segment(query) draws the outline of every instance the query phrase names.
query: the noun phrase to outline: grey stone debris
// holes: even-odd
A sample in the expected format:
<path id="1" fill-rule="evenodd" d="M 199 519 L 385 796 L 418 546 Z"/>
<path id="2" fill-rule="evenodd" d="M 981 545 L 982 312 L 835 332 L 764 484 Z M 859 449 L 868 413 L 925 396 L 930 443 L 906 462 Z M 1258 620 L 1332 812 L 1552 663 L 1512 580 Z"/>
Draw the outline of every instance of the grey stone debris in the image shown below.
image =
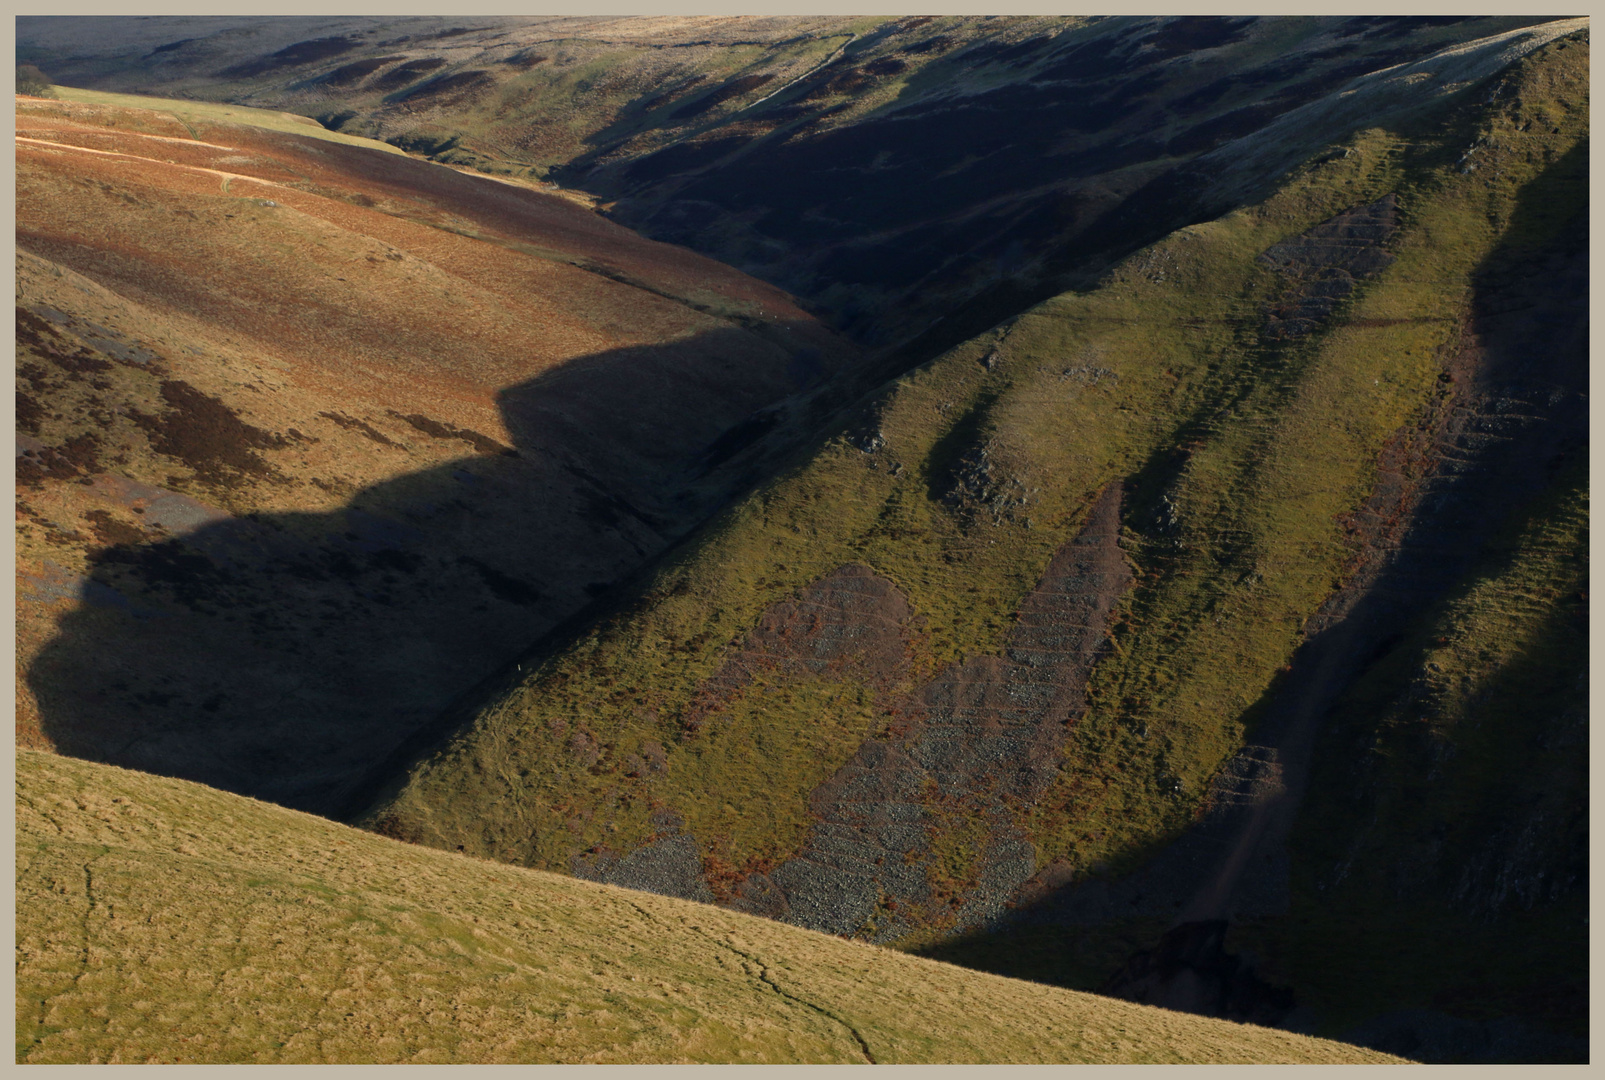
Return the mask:
<path id="1" fill-rule="evenodd" d="M 703 878 L 700 852 L 694 837 L 688 833 L 679 833 L 652 842 L 621 858 L 594 857 L 589 860 L 576 859 L 573 871 L 576 876 L 603 883 L 706 903 L 713 902 L 714 896 Z"/>

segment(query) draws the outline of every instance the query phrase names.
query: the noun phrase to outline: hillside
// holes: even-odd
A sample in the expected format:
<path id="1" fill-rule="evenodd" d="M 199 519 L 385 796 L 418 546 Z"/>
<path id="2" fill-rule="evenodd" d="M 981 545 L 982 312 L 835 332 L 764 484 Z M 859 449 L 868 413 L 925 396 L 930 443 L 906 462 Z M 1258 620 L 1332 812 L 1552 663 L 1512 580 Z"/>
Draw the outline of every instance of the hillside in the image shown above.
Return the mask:
<path id="1" fill-rule="evenodd" d="M 708 907 L 405 845 L 320 819 L 192 784 L 34 752 L 18 754 L 18 1062 L 367 1062 L 1381 1062 L 1393 1059 L 1352 1046 L 1151 1008 L 983 974 Z"/>
<path id="2" fill-rule="evenodd" d="M 1430 1063 L 1588 1060 L 1588 20 L 1532 17 L 167 18 L 19 18 L 18 61 L 38 66 L 17 98 L 18 739 L 37 784 L 85 791 L 68 815 L 148 802 L 181 840 L 120 837 L 126 894 L 185 925 L 163 963 L 205 956 L 206 987 L 282 969 L 283 1017 L 320 1004 L 328 1039 L 220 1018 L 235 999 L 170 983 L 184 1034 L 209 1039 L 194 1055 L 349 1060 L 359 1019 L 395 1054 L 661 1060 L 1257 1059 L 1318 1036 Z M 179 1055 L 145 1020 L 131 967 L 73 1009 L 89 981 L 38 932 L 24 951 L 66 1024 L 22 1008 L 26 1046 L 47 1056 Z M 33 918 L 78 927 L 96 902 L 88 857 L 58 847 Z M 326 900 L 301 966 L 356 980 L 295 985 L 258 931 L 288 935 Z M 568 927 L 561 964 L 528 947 L 519 904 Z M 695 924 L 724 944 L 652 954 L 652 934 Z M 512 998 L 575 995 L 596 1012 L 507 1006 Z M 1096 1018 L 1120 1015 L 1173 1025 L 1129 1040 Z M 157 865 L 219 878 L 174 896 Z M 1231 1032 L 1195 1054 L 1183 1031 Z M 213 930 L 236 907 L 262 919 Z"/>
<path id="3" fill-rule="evenodd" d="M 1481 933 L 1502 935 L 1509 953 L 1446 955 L 1391 982 L 1265 961 L 1262 977 L 1234 976 L 1219 934 L 1184 966 L 1208 977 L 1179 1007 L 1326 1026 L 1432 1008 L 1551 1024 L 1516 1053 L 1570 1054 L 1583 1030 L 1578 809 L 1586 798 L 1569 710 L 1537 722 L 1484 703 L 1487 696 L 1552 694 L 1555 666 L 1580 679 L 1581 651 L 1519 664 L 1521 643 L 1572 627 L 1586 544 L 1576 526 L 1586 475 L 1586 42 L 1557 42 L 1404 126 L 1366 129 L 1306 162 L 1265 202 L 1180 231 L 1125 262 L 1095 290 L 1061 294 L 897 381 L 811 456 L 723 514 L 601 618 L 488 701 L 462 736 L 425 762 L 365 819 L 382 832 L 446 848 L 724 904 L 808 926 L 1139 997 L 1176 993 L 1177 967 L 1156 974 L 1165 931 L 1231 924 L 1234 957 L 1252 926 L 1306 960 L 1354 925 L 1305 890 L 1367 864 L 1373 883 L 1349 883 L 1379 913 L 1411 874 L 1425 911 L 1462 909 L 1476 881 L 1453 883 L 1454 855 L 1440 843 L 1434 872 L 1419 860 L 1417 830 L 1453 831 L 1500 881 L 1537 859 L 1554 875 L 1543 889 L 1490 901 Z M 1468 589 L 1528 595 L 1499 649 L 1461 647 L 1458 688 L 1424 642 Z M 1340 709 L 1338 754 L 1311 750 L 1334 698 L 1392 692 L 1402 678 L 1423 724 Z M 1369 761 L 1391 738 L 1437 762 L 1446 786 L 1415 803 Z M 1332 841 L 1283 846 L 1306 787 L 1361 806 L 1302 822 Z M 1529 823 L 1477 838 L 1453 808 L 1482 802 Z M 1546 763 L 1514 780 L 1498 768 L 1512 738 Z M 1561 981 L 1540 1005 L 1521 989 L 1539 971 Z M 1487 627 L 1455 623 L 1471 643 L 1504 633 L 1492 609 Z M 1419 933 L 1415 920 L 1374 929 L 1381 942 Z M 1364 806 L 1408 817 L 1366 831 Z M 1518 555 L 1531 531 L 1566 540 Z"/>
<path id="4" fill-rule="evenodd" d="M 1539 17 L 1230 18 L 924 17 L 682 18 L 144 19 L 139 27 L 37 16 L 19 20 L 19 52 L 64 84 L 229 102 L 292 111 L 447 162 L 513 175 L 552 178 L 605 200 L 613 218 L 658 239 L 687 245 L 789 290 L 866 345 L 902 345 L 875 370 L 892 376 L 1069 287 L 1085 287 L 1113 261 L 1177 229 L 1262 198 L 1281 170 L 1359 127 L 1382 123 L 1552 37 L 1557 24 Z M 1219 150 L 1278 125 L 1292 155 L 1275 164 Z"/>
<path id="5" fill-rule="evenodd" d="M 19 739 L 25 744 L 187 777 L 308 809 L 339 813 L 368 774 L 454 699 L 669 545 L 736 491 L 855 351 L 769 286 L 685 250 L 644 240 L 567 199 L 529 187 L 472 176 L 250 110 L 147 100 L 146 107 L 63 89 L 61 101 L 18 98 Z"/>

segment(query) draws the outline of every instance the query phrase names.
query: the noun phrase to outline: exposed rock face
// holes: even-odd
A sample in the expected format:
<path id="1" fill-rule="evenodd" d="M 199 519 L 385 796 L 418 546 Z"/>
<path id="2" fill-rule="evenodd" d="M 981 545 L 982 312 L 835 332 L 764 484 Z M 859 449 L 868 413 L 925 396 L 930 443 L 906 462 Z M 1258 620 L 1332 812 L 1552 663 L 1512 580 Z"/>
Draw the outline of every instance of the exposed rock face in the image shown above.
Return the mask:
<path id="1" fill-rule="evenodd" d="M 1038 500 L 1039 490 L 1033 486 L 1028 458 L 1000 438 L 993 437 L 968 449 L 954 466 L 948 488 L 943 496 L 944 504 L 959 510 L 969 519 L 986 518 L 997 524 L 1026 517 Z"/>
<path id="2" fill-rule="evenodd" d="M 1269 313 L 1264 334 L 1270 341 L 1306 336 L 1329 317 L 1339 302 L 1353 291 L 1357 281 L 1373 276 L 1394 260 L 1384 245 L 1398 226 L 1397 196 L 1392 193 L 1373 203 L 1352 208 L 1292 239 L 1268 248 L 1259 259 L 1291 279 L 1287 290 Z"/>

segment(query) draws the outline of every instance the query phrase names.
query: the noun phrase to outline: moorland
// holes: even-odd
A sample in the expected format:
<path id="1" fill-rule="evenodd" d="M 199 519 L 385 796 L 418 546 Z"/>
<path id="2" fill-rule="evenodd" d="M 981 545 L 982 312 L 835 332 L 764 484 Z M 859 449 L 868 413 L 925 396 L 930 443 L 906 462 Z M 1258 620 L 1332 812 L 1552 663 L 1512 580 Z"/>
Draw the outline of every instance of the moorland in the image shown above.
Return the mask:
<path id="1" fill-rule="evenodd" d="M 1579 1061 L 1587 1060 L 1588 22 L 1536 18 L 22 18 L 18 26 L 17 233 L 19 1060 L 1254 1061 L 1286 1060 Z"/>

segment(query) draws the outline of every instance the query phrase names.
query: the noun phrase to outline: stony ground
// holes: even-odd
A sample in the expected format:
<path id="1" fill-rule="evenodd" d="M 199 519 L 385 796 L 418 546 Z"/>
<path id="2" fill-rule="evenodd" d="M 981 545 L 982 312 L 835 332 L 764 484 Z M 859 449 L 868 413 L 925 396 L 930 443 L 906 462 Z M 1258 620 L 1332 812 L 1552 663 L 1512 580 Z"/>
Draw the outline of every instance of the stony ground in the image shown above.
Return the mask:
<path id="1" fill-rule="evenodd" d="M 1578 21 L 1529 30 L 1444 20 L 1267 22 L 1005 24 L 921 52 L 951 24 L 910 20 L 838 47 L 821 24 L 789 44 L 718 39 L 725 68 L 600 136 L 585 183 L 630 197 L 613 212 L 806 281 L 866 340 L 909 315 L 892 294 L 935 265 L 913 229 L 866 227 L 905 211 L 959 251 L 965 228 L 1075 240 L 1080 269 L 1019 250 L 964 249 L 982 277 L 914 282 L 945 330 L 862 362 L 774 291 L 661 245 L 640 245 L 577 204 L 293 130 L 254 134 L 194 103 L 142 116 L 108 101 L 24 103 L 19 394 L 25 741 L 184 773 L 302 806 L 356 810 L 393 837 L 731 906 L 1008 972 L 1234 1017 L 1303 1025 L 1442 1060 L 1574 1060 L 1586 1055 L 1586 525 L 1587 37 Z M 227 79 L 396 87 L 379 114 L 493 126 L 551 102 L 495 96 L 517 79 L 386 53 L 331 24 L 331 37 L 255 44 L 227 62 L 190 39 L 149 53 Z M 919 131 L 986 149 L 966 123 L 1082 108 L 1102 85 L 1185 108 L 1153 153 L 1203 156 L 1162 178 L 1119 156 L 1119 129 L 1060 132 L 1037 158 L 1110 183 L 1088 203 L 989 157 L 927 157 Z M 588 53 L 508 55 L 577 93 L 608 67 Z M 749 47 L 771 66 L 825 65 L 760 110 L 773 79 L 738 70 Z M 835 252 L 811 268 L 763 261 L 800 229 Z M 934 205 L 876 202 L 912 169 L 929 179 Z M 905 125 L 906 158 L 863 156 L 880 124 Z M 429 48 L 483 48 L 469 27 L 430 27 Z M 412 128 L 396 144 L 449 161 L 458 149 Z M 857 323 L 831 275 L 892 322 Z M 855 404 L 856 389 L 907 372 Z"/>
<path id="2" fill-rule="evenodd" d="M 1416 866 L 1476 789 L 1531 827 L 1533 839 L 1478 853 L 1484 882 L 1526 880 L 1537 851 L 1551 852 L 1556 879 L 1501 908 L 1500 925 L 1522 926 L 1523 947 L 1465 955 L 1449 941 L 1404 972 L 1388 967 L 1381 914 L 1372 957 L 1388 974 L 1394 1008 L 1451 1008 L 1475 1026 L 1470 1000 L 1531 1018 L 1565 1059 L 1582 1019 L 1573 976 L 1540 1000 L 1525 994 L 1538 969 L 1567 970 L 1583 883 L 1571 859 L 1584 792 L 1573 774 L 1549 795 L 1500 775 L 1493 757 L 1456 757 L 1450 745 L 1481 745 L 1475 691 L 1428 711 L 1444 676 L 1397 672 L 1396 725 L 1422 702 L 1414 727 L 1319 758 L 1315 741 L 1350 687 L 1405 662 L 1401 642 L 1425 640 L 1425 619 L 1508 557 L 1509 534 L 1577 482 L 1587 398 L 1579 266 L 1588 45 L 1580 36 L 1553 42 L 1459 98 L 1447 94 L 1409 124 L 1367 130 L 1306 160 L 1266 202 L 1176 234 L 1121 264 L 1095 291 L 1064 293 L 906 375 L 842 422 L 810 460 L 731 509 L 621 604 L 500 695 L 368 819 L 394 834 L 529 865 L 669 881 L 750 910 L 1089 988 L 1128 970 L 1131 993 L 1155 994 L 1253 950 L 1268 980 L 1303 987 L 1334 1025 L 1378 1007 L 1357 972 L 1329 989 L 1313 956 L 1324 904 L 1304 889 L 1349 873 L 1335 837 L 1320 857 L 1288 840 L 1309 782 L 1336 792 L 1376 774 L 1379 747 L 1398 737 L 1458 778 L 1408 841 L 1346 808 L 1345 825 L 1366 834 L 1377 912 L 1392 878 L 1418 880 Z M 1033 629 L 1038 589 L 1085 530 L 1109 492 L 1119 491 L 1117 561 L 1085 579 L 1131 577 L 1082 626 L 1108 646 L 1038 687 L 1017 653 Z M 820 603 L 819 642 L 791 641 L 828 662 L 839 640 L 859 643 L 847 664 L 761 668 L 796 611 Z M 1532 722 L 1501 712 L 1499 738 L 1555 747 L 1570 739 L 1569 704 Z M 1052 700 L 1075 717 L 1063 738 L 1021 739 L 1009 726 Z M 1447 917 L 1474 886 L 1453 881 L 1446 855 L 1431 855 L 1441 874 L 1418 901 Z M 1505 651 L 1491 640 L 1464 685 L 1500 680 Z M 1529 685 L 1546 699 L 1582 676 L 1555 652 L 1556 674 Z M 1281 991 L 1239 1004 L 1253 1016 L 1295 1016 Z M 1544 585 L 1534 603 L 1564 624 L 1566 589 Z M 595 744 L 581 755 L 561 740 L 581 724 Z M 1560 546 L 1554 574 L 1570 573 L 1576 549 Z M 987 755 L 996 767 L 971 787 L 973 761 Z M 635 770 L 649 742 L 664 766 Z M 1191 924 L 1173 951 L 1161 939 Z"/>

